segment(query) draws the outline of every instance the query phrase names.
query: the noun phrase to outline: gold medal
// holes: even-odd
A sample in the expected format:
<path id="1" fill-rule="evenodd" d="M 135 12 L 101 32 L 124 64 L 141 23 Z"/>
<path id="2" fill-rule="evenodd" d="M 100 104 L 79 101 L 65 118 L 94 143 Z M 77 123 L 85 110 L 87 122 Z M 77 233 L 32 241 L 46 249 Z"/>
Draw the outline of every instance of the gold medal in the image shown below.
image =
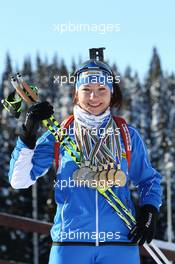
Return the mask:
<path id="1" fill-rule="evenodd" d="M 98 165 L 98 170 L 100 173 L 103 169 L 103 166 L 101 165 L 99 167 Z"/>
<path id="2" fill-rule="evenodd" d="M 99 178 L 100 173 L 99 172 L 94 175 L 94 180 L 98 186 Z"/>
<path id="3" fill-rule="evenodd" d="M 108 187 L 107 175 L 107 171 L 106 170 L 99 173 L 99 179 L 98 186 L 102 189 L 107 189 Z"/>
<path id="4" fill-rule="evenodd" d="M 109 163 L 110 169 L 113 169 L 114 167 L 114 163 Z"/>
<path id="5" fill-rule="evenodd" d="M 108 165 L 107 164 L 103 164 L 104 171 L 105 170 L 107 170 L 108 169 Z"/>
<path id="6" fill-rule="evenodd" d="M 97 173 L 92 171 L 91 172 L 87 174 L 86 186 L 90 188 L 96 188 L 97 186 L 97 184 L 95 180 L 94 179 L 94 178 Z"/>
<path id="7" fill-rule="evenodd" d="M 110 169 L 107 174 L 107 176 L 108 182 L 110 186 L 108 187 L 112 187 L 115 183 L 115 176 L 116 170 L 114 169 Z"/>
<path id="8" fill-rule="evenodd" d="M 125 185 L 126 183 L 126 176 L 124 172 L 122 170 L 118 170 L 117 172 L 116 170 L 115 177 L 115 185 L 118 185 L 120 187 Z"/>

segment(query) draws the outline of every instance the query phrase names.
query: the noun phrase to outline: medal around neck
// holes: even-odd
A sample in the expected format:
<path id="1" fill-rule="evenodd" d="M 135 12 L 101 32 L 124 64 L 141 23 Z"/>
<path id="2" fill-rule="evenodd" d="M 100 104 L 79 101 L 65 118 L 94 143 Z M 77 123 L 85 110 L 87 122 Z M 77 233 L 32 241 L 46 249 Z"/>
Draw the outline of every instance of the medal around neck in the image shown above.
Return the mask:
<path id="1" fill-rule="evenodd" d="M 105 170 L 99 173 L 99 179 L 98 186 L 99 188 L 104 190 L 108 188 L 109 187 L 108 184 L 107 173 L 109 173 Z"/>
<path id="2" fill-rule="evenodd" d="M 91 169 L 87 167 L 81 167 L 81 168 L 76 170 L 75 172 L 74 170 L 73 177 L 74 181 L 78 182 L 76 183 L 79 184 L 81 185 L 79 186 L 83 186 L 85 185 L 85 181 L 89 172 L 91 172 Z"/>
<path id="3" fill-rule="evenodd" d="M 107 178 L 109 186 L 110 187 L 112 187 L 115 183 L 115 176 L 116 170 L 113 168 L 109 170 L 107 174 Z"/>
<path id="4" fill-rule="evenodd" d="M 86 184 L 87 182 L 86 186 L 90 188 L 97 188 L 98 177 L 98 173 L 94 171 L 92 171 L 87 175 L 87 179 Z"/>
<path id="5" fill-rule="evenodd" d="M 121 187 L 125 186 L 126 182 L 126 174 L 120 169 L 117 171 L 116 172 L 114 176 L 115 177 L 114 180 L 114 184 L 120 187 Z"/>

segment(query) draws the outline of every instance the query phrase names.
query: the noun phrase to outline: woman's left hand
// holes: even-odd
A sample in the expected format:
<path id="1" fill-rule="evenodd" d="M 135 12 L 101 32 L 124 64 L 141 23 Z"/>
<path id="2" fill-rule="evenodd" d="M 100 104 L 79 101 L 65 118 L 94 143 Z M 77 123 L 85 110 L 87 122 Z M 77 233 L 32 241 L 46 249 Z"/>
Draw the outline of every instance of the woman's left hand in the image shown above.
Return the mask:
<path id="1" fill-rule="evenodd" d="M 152 205 L 149 204 L 142 207 L 141 207 L 139 216 L 137 220 L 137 224 L 133 227 L 128 236 L 129 241 L 131 239 L 132 239 L 132 243 L 136 243 L 141 246 L 142 245 L 146 242 L 149 243 L 151 242 L 154 236 L 156 228 L 156 221 L 158 216 L 158 212 L 157 208 Z"/>

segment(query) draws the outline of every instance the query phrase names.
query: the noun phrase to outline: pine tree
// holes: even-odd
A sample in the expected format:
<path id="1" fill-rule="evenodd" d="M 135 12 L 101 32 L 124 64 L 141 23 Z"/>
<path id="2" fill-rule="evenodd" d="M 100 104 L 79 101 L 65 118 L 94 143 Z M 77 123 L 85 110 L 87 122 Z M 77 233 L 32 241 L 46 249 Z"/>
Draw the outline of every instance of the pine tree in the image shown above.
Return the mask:
<path id="1" fill-rule="evenodd" d="M 28 57 L 24 59 L 23 68 L 23 69 L 22 73 L 25 78 L 27 76 L 26 82 L 27 81 L 32 84 L 33 80 L 33 71 L 31 62 L 31 58 L 29 57 Z"/>
<path id="2" fill-rule="evenodd" d="M 8 177 L 9 166 L 9 162 L 12 151 L 14 147 L 17 136 L 17 120 L 9 114 L 6 110 L 1 108 L 1 114 L 0 127 L 1 131 L 0 136 L 0 146 L 1 150 L 0 155 L 0 160 L 3 162 L 0 162 L 1 180 L 0 205 L 1 203 L 1 212 L 4 212 L 24 216 L 31 217 L 31 191 L 29 188 L 26 192 L 12 189 L 9 184 Z M 31 235 L 29 235 L 19 230 L 8 229 L 2 227 L 0 230 L 0 236 L 1 240 L 0 249 L 0 258 L 5 259 L 13 259 L 19 261 L 25 261 L 32 262 L 31 238 L 30 240 Z M 6 98 L 13 89 L 8 79 L 12 72 L 11 60 L 9 55 L 7 55 L 5 72 L 3 74 L 2 83 L 3 93 L 2 98 Z M 23 255 L 21 255 L 21 250 L 23 251 Z"/>

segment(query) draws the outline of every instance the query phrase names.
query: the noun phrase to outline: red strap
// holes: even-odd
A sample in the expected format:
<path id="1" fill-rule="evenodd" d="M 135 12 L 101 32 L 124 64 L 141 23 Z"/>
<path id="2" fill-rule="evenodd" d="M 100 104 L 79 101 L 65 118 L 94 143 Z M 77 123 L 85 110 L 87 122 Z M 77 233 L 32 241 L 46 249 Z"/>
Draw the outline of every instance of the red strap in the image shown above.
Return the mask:
<path id="1" fill-rule="evenodd" d="M 71 124 L 74 119 L 74 117 L 72 113 L 71 115 L 70 115 L 64 120 L 63 121 L 61 124 L 62 127 L 64 128 L 68 128 L 70 124 Z"/>
<path id="2" fill-rule="evenodd" d="M 58 169 L 59 165 L 59 152 L 60 142 L 58 141 L 56 141 L 54 147 L 54 157 L 56 170 Z M 73 121 L 74 117 L 75 116 L 71 115 L 69 116 L 61 123 L 61 127 L 64 128 L 68 128 L 71 122 Z"/>
<path id="3" fill-rule="evenodd" d="M 56 141 L 54 145 L 54 156 L 55 164 L 56 172 L 59 166 L 59 150 L 60 142 L 58 141 Z"/>
<path id="4" fill-rule="evenodd" d="M 126 151 L 126 156 L 128 163 L 128 167 L 130 167 L 131 157 L 131 140 L 129 131 L 125 119 L 122 118 L 117 116 L 113 116 L 113 118 L 117 125 L 120 129 L 121 134 L 124 141 L 124 143 Z"/>

